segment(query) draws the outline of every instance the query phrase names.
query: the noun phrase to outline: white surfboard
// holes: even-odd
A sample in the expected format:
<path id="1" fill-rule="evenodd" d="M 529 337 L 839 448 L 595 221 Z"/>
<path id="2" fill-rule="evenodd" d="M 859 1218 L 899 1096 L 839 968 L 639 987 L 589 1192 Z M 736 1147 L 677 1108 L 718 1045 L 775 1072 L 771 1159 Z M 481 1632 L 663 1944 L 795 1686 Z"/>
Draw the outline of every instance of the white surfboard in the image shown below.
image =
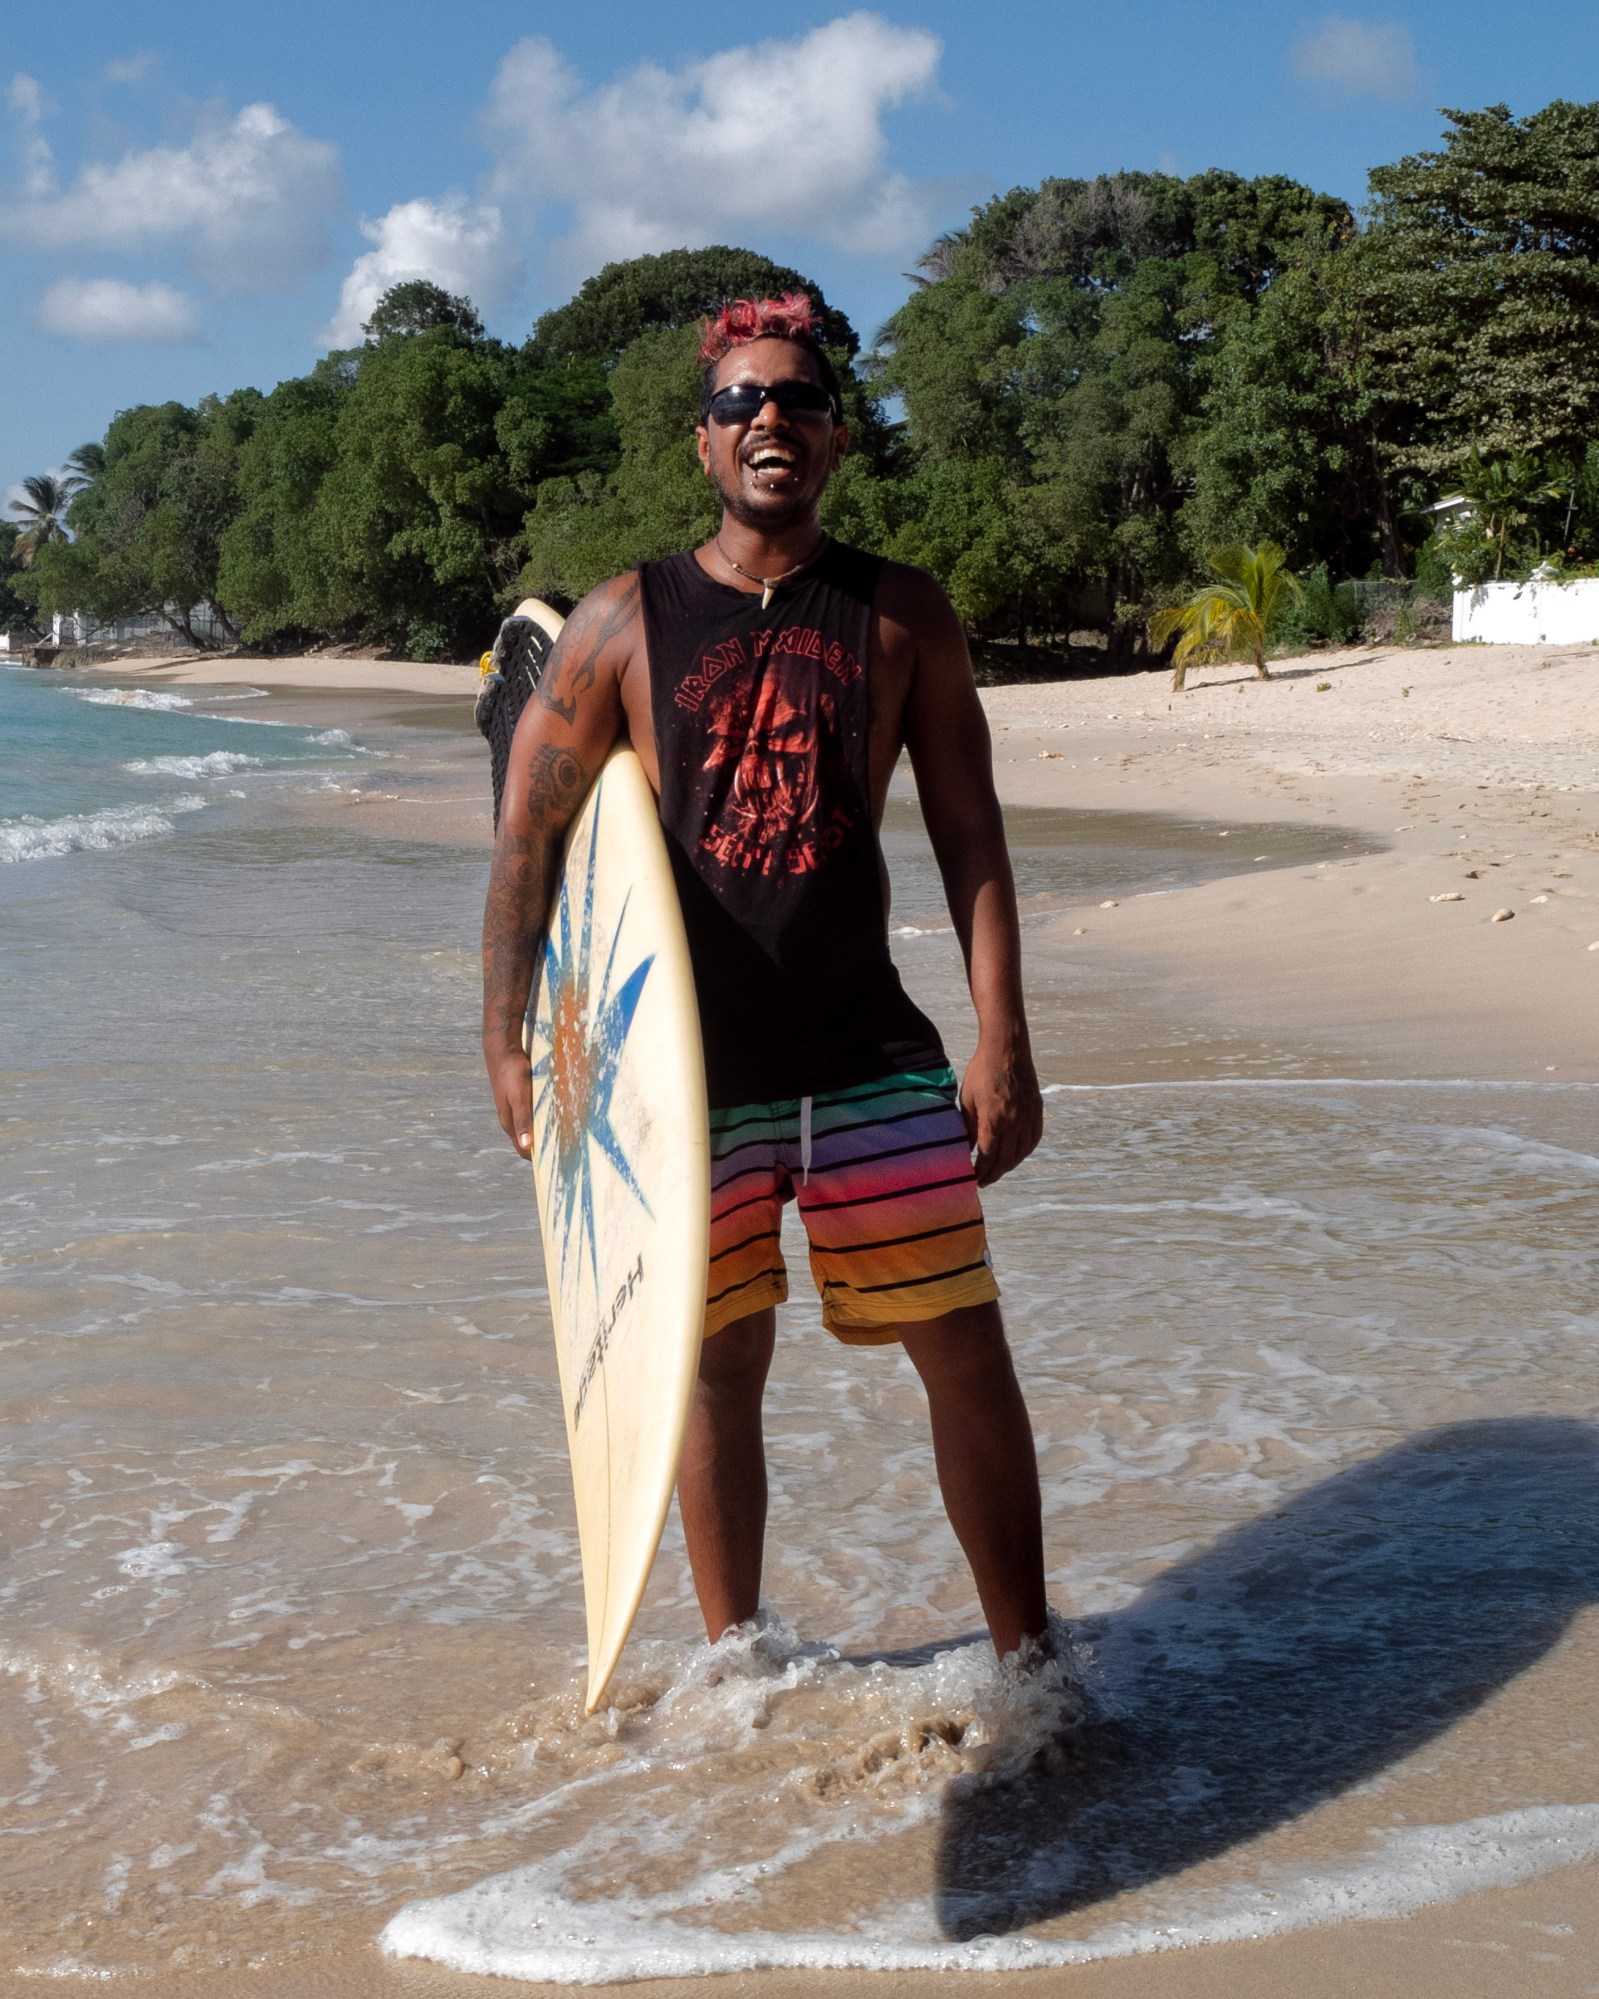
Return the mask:
<path id="1" fill-rule="evenodd" d="M 526 1019 L 533 1084 L 532 1157 L 568 1438 L 583 1568 L 588 1634 L 587 1712 L 597 1707 L 629 1634 L 658 1546 L 674 1486 L 698 1367 L 707 1287 L 710 1197 L 709 1129 L 698 1013 L 685 933 L 654 796 L 634 751 L 614 749 L 573 825 Z M 535 600 L 518 607 L 557 635 L 560 617 Z"/>

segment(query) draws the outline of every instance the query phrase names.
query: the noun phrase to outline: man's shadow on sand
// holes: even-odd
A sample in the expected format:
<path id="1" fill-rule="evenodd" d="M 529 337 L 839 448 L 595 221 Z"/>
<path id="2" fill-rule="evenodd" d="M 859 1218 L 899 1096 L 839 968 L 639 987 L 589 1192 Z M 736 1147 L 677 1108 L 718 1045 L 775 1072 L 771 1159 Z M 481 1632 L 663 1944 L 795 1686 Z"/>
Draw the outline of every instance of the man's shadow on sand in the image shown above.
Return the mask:
<path id="1" fill-rule="evenodd" d="M 1089 1727 L 1080 1761 L 1064 1772 L 997 1783 L 963 1777 L 950 1786 L 939 1854 L 936 1906 L 946 1935 L 996 1934 L 1070 1913 L 1224 1851 L 1304 1812 L 1416 1750 L 1545 1655 L 1583 1605 L 1599 1599 L 1599 1430 L 1575 1420 L 1524 1418 L 1468 1423 L 1423 1433 L 1330 1479 L 1163 1574 L 1126 1610 L 1076 1627 L 1097 1649 L 1113 1717 Z"/>

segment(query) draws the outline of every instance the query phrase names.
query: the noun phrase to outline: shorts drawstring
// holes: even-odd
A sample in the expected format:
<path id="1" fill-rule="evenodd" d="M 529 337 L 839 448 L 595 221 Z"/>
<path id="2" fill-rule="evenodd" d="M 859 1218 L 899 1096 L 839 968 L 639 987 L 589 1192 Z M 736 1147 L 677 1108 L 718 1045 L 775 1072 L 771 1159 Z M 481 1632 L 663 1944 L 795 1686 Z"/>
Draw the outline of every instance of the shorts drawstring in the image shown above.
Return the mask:
<path id="1" fill-rule="evenodd" d="M 812 1097 L 807 1095 L 800 1099 L 800 1159 L 802 1170 L 802 1184 L 808 1185 L 809 1173 L 812 1155 Z"/>

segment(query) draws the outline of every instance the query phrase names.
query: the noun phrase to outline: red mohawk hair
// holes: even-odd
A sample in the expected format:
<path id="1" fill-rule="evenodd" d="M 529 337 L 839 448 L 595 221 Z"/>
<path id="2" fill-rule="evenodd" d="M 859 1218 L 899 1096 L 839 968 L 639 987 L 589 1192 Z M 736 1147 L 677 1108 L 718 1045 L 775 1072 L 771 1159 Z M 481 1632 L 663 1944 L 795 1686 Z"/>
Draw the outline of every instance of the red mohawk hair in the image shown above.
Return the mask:
<path id="1" fill-rule="evenodd" d="M 725 300 L 717 313 L 701 323 L 702 339 L 698 359 L 703 366 L 712 366 L 734 348 L 762 338 L 788 339 L 813 348 L 818 345 L 818 320 L 810 299 L 802 292 L 790 292 L 773 298 Z"/>

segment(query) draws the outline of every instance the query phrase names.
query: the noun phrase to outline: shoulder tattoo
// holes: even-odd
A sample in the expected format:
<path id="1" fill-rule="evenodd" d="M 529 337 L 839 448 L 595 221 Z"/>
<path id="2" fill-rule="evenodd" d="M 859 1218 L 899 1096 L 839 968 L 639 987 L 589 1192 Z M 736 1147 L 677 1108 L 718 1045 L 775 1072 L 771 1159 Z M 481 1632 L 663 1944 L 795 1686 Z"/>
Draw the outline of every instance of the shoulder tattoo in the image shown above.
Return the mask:
<path id="1" fill-rule="evenodd" d="M 537 699 L 570 726 L 576 721 L 578 698 L 594 685 L 602 652 L 636 617 L 641 597 L 637 572 L 631 573 L 611 601 L 579 614 L 564 628 L 538 686 Z"/>

